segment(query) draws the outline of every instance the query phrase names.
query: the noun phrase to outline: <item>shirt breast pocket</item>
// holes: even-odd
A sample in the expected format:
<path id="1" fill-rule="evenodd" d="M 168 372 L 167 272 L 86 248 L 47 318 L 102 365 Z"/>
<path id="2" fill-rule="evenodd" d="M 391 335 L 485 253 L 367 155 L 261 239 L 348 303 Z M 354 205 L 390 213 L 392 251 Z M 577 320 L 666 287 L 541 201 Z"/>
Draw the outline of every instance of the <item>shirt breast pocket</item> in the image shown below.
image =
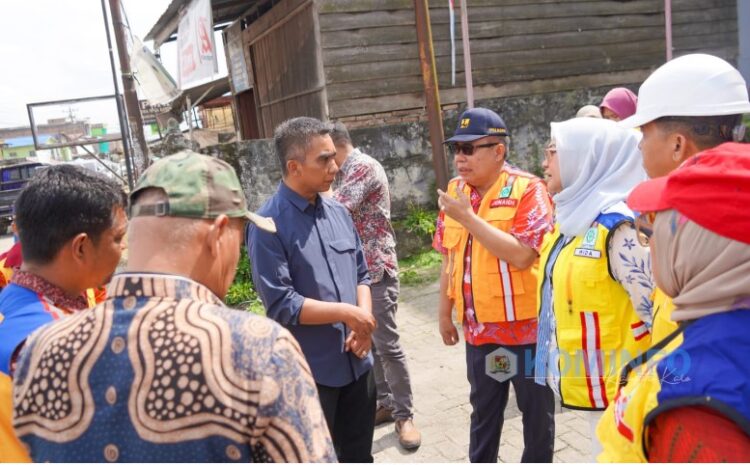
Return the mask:
<path id="1" fill-rule="evenodd" d="M 463 231 L 463 227 L 451 227 L 446 225 L 443 236 L 442 241 L 442 247 L 448 250 L 454 249 L 457 246 L 461 239 Z"/>
<path id="2" fill-rule="evenodd" d="M 329 247 L 335 252 L 339 254 L 349 254 L 353 256 L 356 249 L 355 243 L 353 240 L 345 239 L 332 240 L 334 241 L 329 242 Z"/>
<path id="3" fill-rule="evenodd" d="M 497 222 L 501 222 L 513 220 L 516 213 L 516 207 L 508 207 L 502 206 L 498 207 L 490 208 L 485 219 L 491 223 Z"/>
<path id="4" fill-rule="evenodd" d="M 333 240 L 328 243 L 329 253 L 329 259 L 334 268 L 334 278 L 337 283 L 341 283 L 343 294 L 343 289 L 354 290 L 355 294 L 358 280 L 357 273 L 356 248 L 355 240 L 346 238 Z"/>

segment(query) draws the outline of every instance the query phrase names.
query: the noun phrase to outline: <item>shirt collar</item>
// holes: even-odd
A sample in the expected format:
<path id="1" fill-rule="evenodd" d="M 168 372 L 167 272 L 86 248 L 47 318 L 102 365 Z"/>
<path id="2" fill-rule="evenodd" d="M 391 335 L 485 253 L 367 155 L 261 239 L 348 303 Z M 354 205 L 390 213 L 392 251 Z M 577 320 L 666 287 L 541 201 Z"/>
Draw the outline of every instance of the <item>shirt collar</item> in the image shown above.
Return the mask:
<path id="1" fill-rule="evenodd" d="M 132 296 L 152 298 L 168 298 L 176 300 L 186 299 L 224 307 L 223 302 L 213 292 L 203 285 L 185 277 L 167 274 L 140 272 L 117 273 L 112 279 L 106 292 L 109 298 L 127 297 Z"/>
<path id="2" fill-rule="evenodd" d="M 290 188 L 282 181 L 280 184 L 279 191 L 280 196 L 292 203 L 296 208 L 302 212 L 305 212 L 307 208 L 311 206 L 310 202 L 306 199 L 294 191 Z M 320 194 L 316 198 L 316 202 L 315 206 L 321 205 Z"/>
<path id="3" fill-rule="evenodd" d="M 85 295 L 71 296 L 58 286 L 51 283 L 38 275 L 17 269 L 11 279 L 11 283 L 28 289 L 48 299 L 55 307 L 69 311 L 83 310 L 89 307 L 88 300 Z"/>

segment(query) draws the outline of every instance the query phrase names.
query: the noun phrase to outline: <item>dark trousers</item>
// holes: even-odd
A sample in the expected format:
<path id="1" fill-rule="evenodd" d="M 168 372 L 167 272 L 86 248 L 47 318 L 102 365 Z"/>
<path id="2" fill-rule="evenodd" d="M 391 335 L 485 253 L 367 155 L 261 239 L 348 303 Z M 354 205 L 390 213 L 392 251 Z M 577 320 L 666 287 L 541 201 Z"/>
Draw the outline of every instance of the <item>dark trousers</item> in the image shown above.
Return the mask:
<path id="1" fill-rule="evenodd" d="M 347 463 L 373 463 L 372 448 L 374 432 L 374 419 L 376 407 L 376 390 L 372 370 L 362 375 L 355 381 L 343 387 L 330 387 L 317 384 L 321 404 L 333 441 L 339 462 Z"/>
<path id="2" fill-rule="evenodd" d="M 469 457 L 471 462 L 496 463 L 498 459 L 501 432 L 504 421 L 504 412 L 508 401 L 510 384 L 513 383 L 518 406 L 522 413 L 524 446 L 521 462 L 552 462 L 554 447 L 554 394 L 548 386 L 536 384 L 533 378 L 533 365 L 528 368 L 529 377 L 526 377 L 526 364 L 533 364 L 536 345 L 503 346 L 490 344 L 475 346 L 466 344 L 467 376 L 471 387 L 470 400 L 472 407 L 470 430 L 470 444 Z M 501 347 L 516 356 L 515 368 L 510 357 L 505 357 L 501 354 L 497 359 L 500 369 L 493 368 L 497 357 L 491 356 L 493 360 L 488 363 L 487 356 Z M 509 361 L 516 374 L 502 382 L 492 376 L 507 376 L 508 366 L 504 364 Z"/>
<path id="3" fill-rule="evenodd" d="M 393 417 L 397 419 L 409 419 L 413 417 L 413 398 L 410 377 L 406 361 L 406 356 L 399 341 L 399 336 L 396 323 L 396 314 L 398 306 L 399 284 L 398 277 L 392 277 L 386 272 L 381 281 L 371 286 L 372 302 L 372 312 L 377 322 L 377 326 L 372 335 L 374 363 L 373 370 L 377 394 L 377 404 L 393 411 Z"/>

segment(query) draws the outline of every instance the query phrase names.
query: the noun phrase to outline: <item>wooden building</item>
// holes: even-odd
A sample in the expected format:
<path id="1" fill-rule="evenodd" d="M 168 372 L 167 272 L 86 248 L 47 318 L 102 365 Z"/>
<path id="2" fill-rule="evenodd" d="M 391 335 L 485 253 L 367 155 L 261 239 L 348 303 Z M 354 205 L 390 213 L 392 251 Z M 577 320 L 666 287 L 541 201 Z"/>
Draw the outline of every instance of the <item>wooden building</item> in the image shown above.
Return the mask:
<path id="1" fill-rule="evenodd" d="M 243 138 L 271 137 L 274 126 L 289 117 L 307 115 L 325 119 L 342 119 L 352 126 L 403 122 L 423 118 L 424 98 L 416 34 L 413 0 L 265 0 L 244 2 L 248 9 L 237 16 L 223 34 Z M 663 0 L 467 0 L 474 92 L 477 100 L 640 83 L 656 67 L 665 61 L 665 17 Z M 672 20 L 674 56 L 701 51 L 735 61 L 738 53 L 737 0 L 672 0 Z M 448 0 L 430 2 L 431 25 L 442 106 L 465 103 L 465 96 L 460 23 L 456 9 L 456 83 L 451 84 L 451 49 Z M 213 0 L 214 7 L 233 3 L 228 0 Z"/>

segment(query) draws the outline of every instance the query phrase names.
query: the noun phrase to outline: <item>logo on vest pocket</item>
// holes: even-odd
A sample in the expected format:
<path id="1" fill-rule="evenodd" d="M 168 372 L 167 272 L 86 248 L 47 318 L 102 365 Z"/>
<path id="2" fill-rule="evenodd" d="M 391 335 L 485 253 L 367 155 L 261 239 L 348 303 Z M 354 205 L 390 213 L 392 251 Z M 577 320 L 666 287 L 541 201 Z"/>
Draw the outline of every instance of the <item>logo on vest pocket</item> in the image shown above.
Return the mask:
<path id="1" fill-rule="evenodd" d="M 490 204 L 490 208 L 505 207 L 515 207 L 519 201 L 517 199 L 505 198 L 498 198 L 493 200 L 492 200 Z"/>
<path id="2" fill-rule="evenodd" d="M 595 227 L 593 227 L 588 229 L 583 239 L 582 246 L 584 248 L 591 249 L 595 248 L 596 243 L 598 236 L 598 229 Z"/>
<path id="3" fill-rule="evenodd" d="M 601 251 L 584 248 L 576 248 L 574 251 L 574 255 L 576 256 L 588 258 L 597 259 L 601 258 Z"/>
<path id="4" fill-rule="evenodd" d="M 500 193 L 499 198 L 506 198 L 510 197 L 512 190 L 512 186 L 507 186 L 503 187 Z"/>

